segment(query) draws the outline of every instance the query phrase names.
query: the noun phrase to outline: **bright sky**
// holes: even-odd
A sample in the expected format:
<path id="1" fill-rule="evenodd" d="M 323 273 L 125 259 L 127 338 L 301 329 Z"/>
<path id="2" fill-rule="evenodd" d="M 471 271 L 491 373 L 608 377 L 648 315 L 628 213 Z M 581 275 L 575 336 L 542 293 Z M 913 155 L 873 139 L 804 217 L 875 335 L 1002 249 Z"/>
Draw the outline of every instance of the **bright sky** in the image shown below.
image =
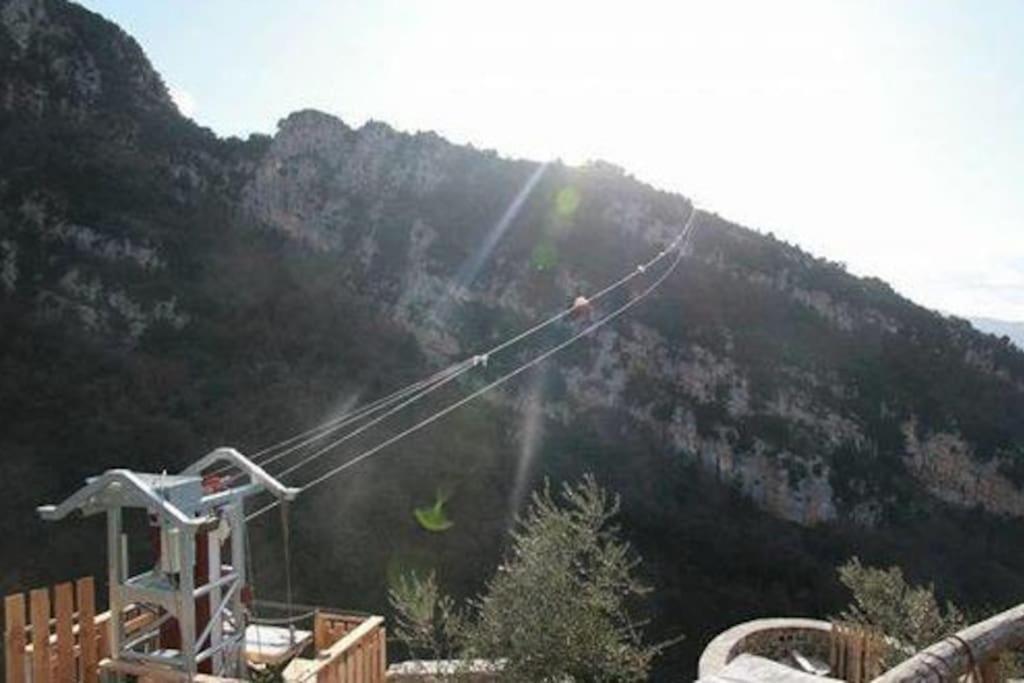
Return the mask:
<path id="1" fill-rule="evenodd" d="M 1024 2 L 1017 0 L 721 0 L 656 2 L 421 0 L 239 0 L 193 1 L 86 0 L 85 5 L 116 21 L 139 40 L 187 113 L 222 135 L 273 131 L 279 118 L 296 109 L 313 107 L 338 115 L 353 126 L 373 117 L 405 130 L 434 130 L 456 142 L 496 149 L 506 155 L 580 162 L 598 157 L 618 164 L 645 181 L 691 196 L 703 207 L 848 265 L 855 273 L 879 276 L 921 304 L 962 315 L 1024 320 Z"/>

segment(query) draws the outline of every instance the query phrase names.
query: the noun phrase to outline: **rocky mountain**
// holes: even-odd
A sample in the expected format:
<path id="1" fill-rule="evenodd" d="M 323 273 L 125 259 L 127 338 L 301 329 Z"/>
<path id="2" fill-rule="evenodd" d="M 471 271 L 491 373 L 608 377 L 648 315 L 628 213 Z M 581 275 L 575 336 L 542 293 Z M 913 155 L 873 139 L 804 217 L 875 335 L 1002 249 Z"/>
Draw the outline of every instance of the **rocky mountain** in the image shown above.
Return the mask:
<path id="1" fill-rule="evenodd" d="M 495 343 L 626 274 L 672 241 L 694 209 L 687 198 L 658 190 L 603 162 L 578 167 L 520 160 L 371 122 L 356 129 L 327 114 L 305 110 L 285 118 L 273 138 L 221 139 L 179 115 L 140 47 L 113 23 L 63 0 L 0 0 L 0 385 L 3 521 L 4 590 L 100 570 L 95 522 L 43 527 L 32 507 L 64 495 L 88 475 L 111 466 L 174 470 L 219 444 L 251 451 L 316 423 L 357 399 L 375 397 Z M 525 490 L 590 471 L 623 495 L 623 528 L 646 559 L 654 633 L 689 636 L 665 662 L 668 669 L 691 668 L 703 642 L 724 625 L 758 614 L 827 614 L 841 603 L 832 568 L 855 551 L 867 560 L 898 564 L 964 603 L 990 606 L 1024 594 L 1015 529 L 1024 508 L 1024 353 L 1008 342 L 913 304 L 876 279 L 862 279 L 777 239 L 701 212 L 687 256 L 656 293 L 624 317 L 513 384 L 304 496 L 294 513 L 298 595 L 302 601 L 383 610 L 388 581 L 404 570 L 431 569 L 456 593 L 472 593 L 496 564 Z M 579 324 L 568 320 L 379 430 L 295 474 L 299 484 L 572 334 Z M 272 597 L 280 593 L 279 522 L 267 519 L 254 527 L 258 591 Z M 442 534 L 423 531 L 411 512 L 445 489 L 454 527 Z M 635 294 L 653 274 L 598 304 L 596 315 Z"/>

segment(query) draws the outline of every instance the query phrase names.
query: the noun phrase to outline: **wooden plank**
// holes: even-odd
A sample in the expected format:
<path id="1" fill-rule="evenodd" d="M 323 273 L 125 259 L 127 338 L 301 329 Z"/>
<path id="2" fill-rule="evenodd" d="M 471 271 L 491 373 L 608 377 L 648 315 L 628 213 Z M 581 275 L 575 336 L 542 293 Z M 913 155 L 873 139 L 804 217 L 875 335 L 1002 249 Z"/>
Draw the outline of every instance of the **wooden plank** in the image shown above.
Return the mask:
<path id="1" fill-rule="evenodd" d="M 848 625 L 844 625 L 843 632 L 843 656 L 844 674 L 843 678 L 850 683 L 857 683 L 854 677 L 854 646 L 852 632 L 852 627 Z"/>
<path id="2" fill-rule="evenodd" d="M 321 612 L 317 611 L 314 616 L 314 624 L 313 628 L 314 638 L 314 649 L 318 652 L 325 649 L 330 645 L 327 643 L 326 622 L 326 618 Z"/>
<path id="3" fill-rule="evenodd" d="M 386 646 L 385 637 L 385 631 L 383 627 L 377 630 L 377 641 L 375 667 L 375 680 L 379 683 L 385 683 L 386 673 L 386 661 L 385 650 Z"/>
<path id="4" fill-rule="evenodd" d="M 30 597 L 30 606 L 32 629 L 32 679 L 33 683 L 50 683 L 49 630 L 50 608 L 49 592 L 47 588 L 31 590 Z"/>
<path id="5" fill-rule="evenodd" d="M 845 679 L 845 674 L 844 665 L 842 659 L 843 650 L 842 629 L 841 625 L 834 625 L 834 630 L 836 642 L 836 658 L 835 665 L 833 668 L 833 673 L 836 677 Z"/>
<path id="6" fill-rule="evenodd" d="M 5 597 L 5 680 L 9 683 L 25 683 L 25 654 L 26 644 L 25 621 L 25 599 L 24 594 L 19 593 Z"/>
<path id="7" fill-rule="evenodd" d="M 345 674 L 350 680 L 354 673 L 352 666 L 354 662 L 353 658 L 347 656 L 350 650 L 370 635 L 383 624 L 383 617 L 370 617 L 365 620 L 357 627 L 349 632 L 342 638 L 328 649 L 318 653 L 319 664 L 314 670 L 318 673 L 332 664 L 334 660 L 342 657 L 346 658 Z M 347 683 L 355 683 L 352 679 Z"/>
<path id="8" fill-rule="evenodd" d="M 833 622 L 829 634 L 829 647 L 828 645 L 829 652 L 828 659 L 830 668 L 833 673 L 837 672 L 836 651 L 836 626 Z"/>
<path id="9" fill-rule="evenodd" d="M 982 683 L 997 683 L 1003 679 L 1000 660 L 1000 656 L 995 656 L 983 662 L 980 666 L 980 674 Z"/>
<path id="10" fill-rule="evenodd" d="M 110 618 L 110 611 L 108 610 L 96 616 L 95 625 L 97 637 L 97 657 L 98 663 L 110 657 L 111 655 L 109 644 Z"/>
<path id="11" fill-rule="evenodd" d="M 151 612 L 142 612 L 137 615 L 127 619 L 124 623 L 124 627 L 125 635 L 128 636 L 141 631 L 155 622 L 159 617 L 155 614 Z"/>
<path id="12" fill-rule="evenodd" d="M 862 670 L 862 679 L 869 682 L 873 677 L 870 672 L 871 664 L 871 648 L 873 637 L 871 632 L 866 627 L 863 631 L 862 650 L 862 657 L 863 661 Z"/>
<path id="13" fill-rule="evenodd" d="M 73 622 L 74 602 L 73 587 L 71 583 L 63 583 L 55 586 L 56 647 L 57 660 L 56 679 L 60 683 L 76 681 L 74 647 Z"/>
<path id="14" fill-rule="evenodd" d="M 105 659 L 98 664 L 103 671 L 124 674 L 135 677 L 148 677 L 155 681 L 171 683 L 190 683 L 190 678 L 183 673 L 135 663 Z M 198 674 L 191 678 L 191 683 L 246 683 L 242 680 L 202 674 Z"/>
<path id="15" fill-rule="evenodd" d="M 79 615 L 80 679 L 83 683 L 98 683 L 98 664 L 99 660 L 95 606 L 95 592 L 94 581 L 92 577 L 83 577 L 76 582 L 76 588 L 77 606 Z"/>
<path id="16" fill-rule="evenodd" d="M 836 658 L 835 665 L 833 669 L 833 673 L 837 678 L 846 679 L 844 656 L 843 626 L 837 623 L 834 627 L 836 642 Z"/>
<path id="17" fill-rule="evenodd" d="M 97 639 L 97 659 L 101 661 L 112 656 L 110 644 L 110 631 L 112 625 L 109 619 L 97 623 L 98 638 Z"/>
<path id="18" fill-rule="evenodd" d="M 870 644 L 870 667 L 868 673 L 870 679 L 873 679 L 881 673 L 880 664 L 884 644 L 877 633 L 872 633 Z"/>
<path id="19" fill-rule="evenodd" d="M 380 651 L 379 634 L 379 630 L 374 635 L 371 641 L 371 657 L 369 661 L 369 680 L 373 683 L 378 683 L 378 666 Z"/>
<path id="20" fill-rule="evenodd" d="M 852 635 L 852 645 L 853 669 L 851 677 L 855 683 L 864 683 L 863 666 L 863 638 L 862 633 L 858 631 L 854 631 Z"/>

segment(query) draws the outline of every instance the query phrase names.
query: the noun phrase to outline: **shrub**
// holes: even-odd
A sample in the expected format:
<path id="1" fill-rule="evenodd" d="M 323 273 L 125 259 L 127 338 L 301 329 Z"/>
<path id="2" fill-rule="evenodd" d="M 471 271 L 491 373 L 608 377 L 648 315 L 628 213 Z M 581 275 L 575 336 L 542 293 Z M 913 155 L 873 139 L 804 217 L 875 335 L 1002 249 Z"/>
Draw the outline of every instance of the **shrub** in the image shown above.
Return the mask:
<path id="1" fill-rule="evenodd" d="M 435 577 L 408 577 L 391 592 L 391 602 L 397 614 L 397 634 L 414 654 L 428 653 L 437 658 L 449 658 L 453 652 L 464 658 L 486 658 L 504 661 L 504 679 L 514 681 L 645 681 L 652 661 L 670 642 L 646 646 L 642 639 L 642 624 L 631 615 L 632 603 L 649 591 L 634 576 L 639 560 L 611 522 L 619 510 L 619 499 L 600 488 L 591 476 L 576 485 L 565 485 L 556 500 L 548 486 L 533 496 L 531 505 L 513 533 L 511 552 L 478 599 L 460 611 L 451 599 L 440 595 Z"/>

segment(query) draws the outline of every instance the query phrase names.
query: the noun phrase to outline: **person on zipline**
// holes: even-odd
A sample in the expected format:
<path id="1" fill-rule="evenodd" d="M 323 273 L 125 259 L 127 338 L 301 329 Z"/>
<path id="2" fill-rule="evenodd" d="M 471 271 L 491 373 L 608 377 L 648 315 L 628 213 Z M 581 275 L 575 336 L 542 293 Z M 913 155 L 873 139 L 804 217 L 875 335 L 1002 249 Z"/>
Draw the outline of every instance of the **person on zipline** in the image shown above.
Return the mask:
<path id="1" fill-rule="evenodd" d="M 590 301 L 583 295 L 578 295 L 573 302 L 570 309 L 570 319 L 579 320 L 589 318 L 592 311 L 592 306 Z"/>

